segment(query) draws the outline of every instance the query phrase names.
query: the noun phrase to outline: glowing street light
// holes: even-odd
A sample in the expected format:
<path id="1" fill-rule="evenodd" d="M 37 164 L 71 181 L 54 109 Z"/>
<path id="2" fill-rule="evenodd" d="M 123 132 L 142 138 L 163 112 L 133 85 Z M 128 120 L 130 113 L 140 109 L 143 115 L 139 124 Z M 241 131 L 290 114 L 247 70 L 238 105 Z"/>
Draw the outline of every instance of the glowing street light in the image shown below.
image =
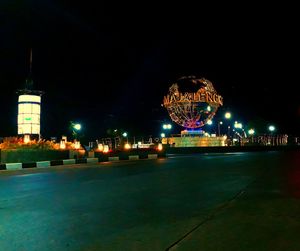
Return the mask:
<path id="1" fill-rule="evenodd" d="M 226 112 L 224 116 L 226 119 L 230 119 L 232 115 L 231 114 L 230 112 Z"/>
<path id="2" fill-rule="evenodd" d="M 78 131 L 81 130 L 81 124 L 77 123 L 78 124 L 74 124 L 73 127 L 74 129 Z"/>
<path id="3" fill-rule="evenodd" d="M 248 130 L 248 133 L 251 137 L 251 143 L 253 143 L 253 137 L 255 133 L 255 130 L 252 128 Z"/>
<path id="4" fill-rule="evenodd" d="M 207 124 L 210 125 L 212 125 L 213 121 L 212 123 L 212 120 L 208 119 L 210 120 L 207 120 Z"/>
<path id="5" fill-rule="evenodd" d="M 218 123 L 218 136 L 220 136 L 220 125 L 224 124 L 222 123 L 224 122 L 220 121 Z"/>
<path id="6" fill-rule="evenodd" d="M 170 130 L 172 127 L 172 125 L 170 124 L 163 124 L 163 129 L 168 130 L 166 129 Z"/>
<path id="7" fill-rule="evenodd" d="M 76 139 L 78 138 L 78 136 L 79 132 L 82 128 L 81 124 L 72 122 L 71 120 L 70 122 L 70 128 L 72 132 L 73 137 Z"/>
<path id="8" fill-rule="evenodd" d="M 269 131 L 272 132 L 276 130 L 274 129 L 276 129 L 274 125 L 270 125 L 268 128 Z"/>
<path id="9" fill-rule="evenodd" d="M 229 112 L 227 112 L 224 114 L 224 118 L 227 120 L 230 120 L 232 116 L 233 115 Z M 227 135 L 228 138 L 230 135 L 230 128 L 232 127 L 228 126 Z"/>
<path id="10" fill-rule="evenodd" d="M 254 135 L 255 134 L 255 130 L 251 128 L 251 129 L 248 130 L 248 134 L 250 135 Z"/>
<path id="11" fill-rule="evenodd" d="M 170 124 L 163 124 L 163 126 L 162 126 L 164 130 L 171 130 L 172 129 L 172 125 Z M 165 133 L 161 133 L 161 137 L 163 138 L 167 136 L 166 135 Z"/>
<path id="12" fill-rule="evenodd" d="M 126 138 L 127 142 L 127 145 L 129 143 L 128 140 L 128 133 L 127 132 L 123 132 L 122 136 L 125 138 Z"/>
<path id="13" fill-rule="evenodd" d="M 242 129 L 243 128 L 242 123 L 240 123 L 236 121 L 235 120 L 234 126 L 235 128 Z"/>

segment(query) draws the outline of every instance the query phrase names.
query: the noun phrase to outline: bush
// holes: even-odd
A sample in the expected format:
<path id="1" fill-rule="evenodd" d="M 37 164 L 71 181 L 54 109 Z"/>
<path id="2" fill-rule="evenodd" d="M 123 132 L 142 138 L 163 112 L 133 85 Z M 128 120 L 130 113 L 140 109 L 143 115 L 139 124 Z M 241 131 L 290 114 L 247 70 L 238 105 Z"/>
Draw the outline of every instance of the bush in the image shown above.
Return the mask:
<path id="1" fill-rule="evenodd" d="M 21 149 L 19 148 L 26 149 L 43 149 L 48 150 L 59 149 L 59 144 L 53 142 L 48 140 L 42 140 L 36 141 L 38 140 L 31 140 L 30 142 L 26 143 L 24 143 L 23 138 L 15 137 L 6 137 L 0 145 L 0 149 Z"/>

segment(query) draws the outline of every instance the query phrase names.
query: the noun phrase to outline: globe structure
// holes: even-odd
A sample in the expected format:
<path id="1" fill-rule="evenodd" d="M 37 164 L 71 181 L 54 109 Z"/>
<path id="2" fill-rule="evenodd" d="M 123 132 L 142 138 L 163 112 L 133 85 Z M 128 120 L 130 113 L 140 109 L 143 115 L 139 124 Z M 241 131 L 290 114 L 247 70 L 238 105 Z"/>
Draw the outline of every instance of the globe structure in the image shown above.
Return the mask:
<path id="1" fill-rule="evenodd" d="M 219 107 L 223 105 L 223 99 L 216 91 L 213 86 L 212 82 L 204 78 L 197 78 L 194 76 L 187 76 L 179 79 L 174 83 L 170 86 L 168 94 L 164 97 L 163 101 L 163 105 L 167 110 L 171 119 L 176 123 L 181 126 L 187 129 L 194 129 L 199 128 L 205 125 L 210 120 L 214 117 Z"/>

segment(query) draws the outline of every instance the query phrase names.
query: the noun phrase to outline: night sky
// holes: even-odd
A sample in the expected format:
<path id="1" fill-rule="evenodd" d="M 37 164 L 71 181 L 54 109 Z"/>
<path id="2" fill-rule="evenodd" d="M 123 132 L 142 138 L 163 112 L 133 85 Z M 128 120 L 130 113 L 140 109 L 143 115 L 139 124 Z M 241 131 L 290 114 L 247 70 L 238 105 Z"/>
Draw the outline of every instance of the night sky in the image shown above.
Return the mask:
<path id="1" fill-rule="evenodd" d="M 300 122 L 299 88 L 299 45 L 296 15 L 292 11 L 281 6 L 236 6 L 240 11 L 229 6 L 224 7 L 178 6 L 175 10 L 158 6 L 135 6 L 136 10 L 127 5 L 128 11 L 119 6 L 95 6 L 86 2 L 67 4 L 62 1 L 20 1 L 8 0 L 0 3 L 0 59 L 1 113 L 0 136 L 9 136 L 16 135 L 17 89 L 23 88 L 29 72 L 29 60 L 30 48 L 33 48 L 33 78 L 35 89 L 46 91 L 42 101 L 42 137 L 67 135 L 70 120 L 83 123 L 85 137 L 92 140 L 105 136 L 108 128 L 122 128 L 128 131 L 130 135 L 159 135 L 162 122 L 170 121 L 167 112 L 161 105 L 163 97 L 168 92 L 168 87 L 180 77 L 190 75 L 206 78 L 213 82 L 215 89 L 224 97 L 224 106 L 220 110 L 218 116 L 226 110 L 232 111 L 235 120 L 246 122 L 264 121 L 276 124 L 280 133 L 299 134 Z M 180 127 L 174 127 L 174 133 L 180 131 Z"/>

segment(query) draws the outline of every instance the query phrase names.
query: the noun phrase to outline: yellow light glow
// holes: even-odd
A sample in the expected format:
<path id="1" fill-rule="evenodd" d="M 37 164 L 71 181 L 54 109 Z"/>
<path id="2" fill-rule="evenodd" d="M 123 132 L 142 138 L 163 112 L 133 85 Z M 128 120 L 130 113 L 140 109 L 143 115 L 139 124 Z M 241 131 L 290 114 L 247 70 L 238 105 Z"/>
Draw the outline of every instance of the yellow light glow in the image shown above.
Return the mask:
<path id="1" fill-rule="evenodd" d="M 24 135 L 24 143 L 26 144 L 30 142 L 30 135 Z"/>
<path id="2" fill-rule="evenodd" d="M 131 149 L 131 145 L 128 143 L 127 142 L 124 146 L 125 149 Z"/>
<path id="3" fill-rule="evenodd" d="M 231 113 L 230 112 L 226 112 L 225 114 L 225 118 L 228 119 L 232 118 L 231 117 Z"/>
<path id="4" fill-rule="evenodd" d="M 80 142 L 78 141 L 76 141 L 74 145 L 75 149 L 79 149 L 80 147 Z"/>
<path id="5" fill-rule="evenodd" d="M 163 150 L 163 146 L 162 143 L 159 143 L 157 148 L 159 151 Z"/>
<path id="6" fill-rule="evenodd" d="M 36 134 L 40 134 L 40 106 L 41 98 L 40 96 L 32 95 L 20 95 L 19 97 L 18 112 L 18 134 L 29 134 L 27 135 Z"/>
<path id="7" fill-rule="evenodd" d="M 61 140 L 60 143 L 60 149 L 65 149 L 66 148 L 66 144 L 64 140 Z"/>
<path id="8" fill-rule="evenodd" d="M 41 97 L 36 95 L 20 95 L 18 101 L 21 102 L 33 102 L 40 103 L 41 101 Z"/>
<path id="9" fill-rule="evenodd" d="M 81 130 L 81 124 L 75 124 L 74 127 L 74 129 L 79 130 Z"/>
<path id="10" fill-rule="evenodd" d="M 242 123 L 240 123 L 236 122 L 234 125 L 235 129 L 236 128 L 242 129 Z"/>
<path id="11" fill-rule="evenodd" d="M 104 153 L 108 153 L 109 152 L 109 148 L 108 145 L 104 145 L 103 152 Z"/>
<path id="12" fill-rule="evenodd" d="M 248 131 L 249 135 L 253 135 L 255 132 L 255 130 L 253 129 L 249 129 Z"/>
<path id="13" fill-rule="evenodd" d="M 99 151 L 103 152 L 104 148 L 103 144 L 98 144 L 98 151 Z"/>
<path id="14" fill-rule="evenodd" d="M 269 131 L 273 132 L 274 130 L 275 132 L 275 126 L 271 125 L 268 127 Z"/>

